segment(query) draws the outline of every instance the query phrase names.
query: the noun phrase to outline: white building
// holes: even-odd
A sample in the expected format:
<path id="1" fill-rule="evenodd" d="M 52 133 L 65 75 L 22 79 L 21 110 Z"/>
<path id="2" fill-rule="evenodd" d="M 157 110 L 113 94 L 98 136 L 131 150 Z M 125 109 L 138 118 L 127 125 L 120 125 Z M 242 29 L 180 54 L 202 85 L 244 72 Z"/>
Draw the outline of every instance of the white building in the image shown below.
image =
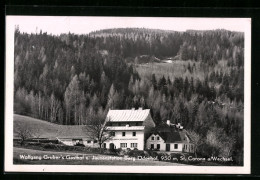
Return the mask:
<path id="1" fill-rule="evenodd" d="M 107 131 L 110 133 L 111 137 L 110 139 L 103 143 L 103 147 L 106 148 L 111 149 L 115 149 L 119 148 L 126 149 L 128 148 L 133 149 L 137 148 L 139 150 L 144 150 L 145 146 L 145 141 L 148 136 L 149 133 L 152 128 L 156 126 L 150 114 L 150 110 L 148 109 L 144 109 L 140 108 L 136 110 L 133 108 L 134 109 L 126 110 L 109 110 L 109 111 L 106 118 L 107 127 Z"/>
<path id="2" fill-rule="evenodd" d="M 56 139 L 61 143 L 69 146 L 82 145 L 89 147 L 93 147 L 95 148 L 99 147 L 98 144 L 97 140 L 94 139 L 92 134 L 91 133 L 92 131 L 88 128 L 92 128 L 90 126 L 78 125 L 61 125 L 59 129 L 56 136 Z"/>
<path id="3" fill-rule="evenodd" d="M 157 128 L 157 130 L 151 133 L 147 139 L 146 148 L 149 149 L 156 149 L 160 151 L 171 152 L 187 152 L 194 153 L 194 144 L 191 139 L 188 135 L 187 131 L 183 129 L 183 127 L 178 124 L 178 125 L 171 124 L 168 119 L 167 124 L 167 125 Z"/>

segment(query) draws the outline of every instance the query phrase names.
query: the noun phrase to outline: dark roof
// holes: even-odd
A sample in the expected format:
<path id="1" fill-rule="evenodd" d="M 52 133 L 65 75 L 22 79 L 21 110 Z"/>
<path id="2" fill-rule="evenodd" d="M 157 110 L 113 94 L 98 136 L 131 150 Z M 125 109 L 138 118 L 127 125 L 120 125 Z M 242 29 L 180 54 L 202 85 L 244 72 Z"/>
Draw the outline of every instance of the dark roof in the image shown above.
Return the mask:
<path id="1" fill-rule="evenodd" d="M 165 140 L 165 143 L 169 143 L 182 142 L 181 136 L 180 136 L 179 132 L 175 131 L 171 131 L 173 132 L 162 132 L 159 134 L 162 138 L 163 139 Z"/>
<path id="2" fill-rule="evenodd" d="M 79 138 L 86 138 L 93 139 L 93 135 L 92 134 L 89 126 L 79 125 L 64 125 L 59 128 L 59 129 L 56 136 L 58 138 L 72 138 L 70 139 Z"/>
<path id="3" fill-rule="evenodd" d="M 191 141 L 191 139 L 188 135 L 186 130 L 179 130 L 174 127 L 165 126 L 163 127 L 159 127 L 151 133 L 150 134 L 148 137 L 149 138 L 152 134 L 156 135 L 157 133 L 165 142 L 166 143 L 170 143 L 185 142 L 183 143 L 187 142 L 187 138 L 185 138 L 185 136 L 186 134 Z"/>

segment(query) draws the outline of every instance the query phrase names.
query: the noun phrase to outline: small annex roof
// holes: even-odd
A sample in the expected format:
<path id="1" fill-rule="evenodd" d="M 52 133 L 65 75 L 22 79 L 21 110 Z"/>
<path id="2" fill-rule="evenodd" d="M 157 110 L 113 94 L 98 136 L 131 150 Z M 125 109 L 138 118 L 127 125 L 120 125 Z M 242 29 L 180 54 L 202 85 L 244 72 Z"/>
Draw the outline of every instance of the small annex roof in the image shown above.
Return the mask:
<path id="1" fill-rule="evenodd" d="M 185 135 L 186 135 L 186 131 L 184 130 L 177 130 L 174 128 L 169 128 L 165 127 L 167 128 L 162 128 L 158 129 L 150 134 L 149 137 L 153 136 L 151 135 L 156 135 L 158 134 L 165 142 L 166 143 L 177 143 L 181 142 L 186 143 L 187 141 L 187 139 Z"/>
<path id="2" fill-rule="evenodd" d="M 145 126 L 129 126 L 131 127 L 123 126 L 111 126 L 106 128 L 108 129 L 106 130 L 126 130 L 124 131 L 131 130 L 144 130 L 145 128 Z"/>
<path id="3" fill-rule="evenodd" d="M 106 120 L 112 122 L 122 122 L 137 121 L 141 121 L 141 122 L 145 121 L 148 116 L 150 112 L 150 109 L 140 109 L 134 110 L 136 109 L 131 109 L 129 110 L 109 110 L 108 114 L 107 115 Z"/>
<path id="4" fill-rule="evenodd" d="M 92 127 L 81 125 L 61 125 L 59 129 L 56 136 L 58 138 L 67 138 L 71 139 L 82 138 L 86 138 L 93 139 L 93 136 L 90 129 Z"/>
<path id="5" fill-rule="evenodd" d="M 179 133 L 179 132 L 174 131 L 172 132 L 162 132 L 158 134 L 162 137 L 163 140 L 164 138 L 165 142 L 166 143 L 170 143 L 183 142 Z"/>

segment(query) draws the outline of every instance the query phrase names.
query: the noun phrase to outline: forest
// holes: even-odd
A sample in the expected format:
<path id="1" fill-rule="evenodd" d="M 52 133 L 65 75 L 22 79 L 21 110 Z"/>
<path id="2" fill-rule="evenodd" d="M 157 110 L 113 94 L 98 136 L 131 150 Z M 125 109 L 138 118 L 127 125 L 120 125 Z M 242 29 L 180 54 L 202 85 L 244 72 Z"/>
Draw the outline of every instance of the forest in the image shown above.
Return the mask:
<path id="1" fill-rule="evenodd" d="M 93 116 L 104 116 L 109 109 L 149 108 L 155 123 L 159 126 L 169 120 L 173 123 L 181 123 L 196 140 L 198 156 L 223 156 L 228 157 L 232 156 L 236 165 L 243 165 L 244 81 L 244 34 L 240 32 L 233 32 L 221 29 L 217 30 L 203 31 L 189 30 L 185 32 L 167 31 L 163 30 L 139 28 L 106 29 L 80 35 L 71 33 L 66 34 L 54 35 L 43 32 L 29 34 L 20 32 L 19 26 L 16 26 L 14 48 L 14 113 L 23 114 L 58 124 L 73 125 L 89 124 Z M 170 59 L 173 63 L 162 63 L 166 59 Z"/>

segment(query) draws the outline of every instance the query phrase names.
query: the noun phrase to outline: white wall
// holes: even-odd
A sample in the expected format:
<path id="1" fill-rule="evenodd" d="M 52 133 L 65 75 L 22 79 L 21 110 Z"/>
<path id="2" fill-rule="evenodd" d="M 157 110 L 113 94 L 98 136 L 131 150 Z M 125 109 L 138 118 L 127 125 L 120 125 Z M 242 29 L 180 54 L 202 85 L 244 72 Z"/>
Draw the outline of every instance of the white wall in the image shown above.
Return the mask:
<path id="1" fill-rule="evenodd" d="M 157 149 L 157 144 L 160 144 L 160 151 L 166 151 L 166 143 L 164 141 L 159 135 L 151 135 L 147 140 L 146 144 L 146 148 L 149 149 L 151 148 L 151 144 L 154 144 L 154 149 Z M 183 144 L 181 143 L 170 143 L 170 151 L 177 152 L 182 152 L 183 146 Z M 174 145 L 177 144 L 178 144 L 178 148 L 176 149 L 174 149 Z M 157 137 L 160 137 L 159 141 L 158 139 L 157 141 Z M 154 140 L 152 140 L 152 136 L 154 137 Z"/>
<path id="2" fill-rule="evenodd" d="M 194 144 L 190 143 L 188 143 L 186 144 L 187 148 L 188 149 L 184 148 L 184 152 L 189 152 L 194 153 L 194 148 L 195 148 Z M 183 147 L 185 146 L 184 144 Z"/>
<path id="3" fill-rule="evenodd" d="M 91 141 L 91 143 L 87 143 L 88 140 L 87 139 L 83 139 L 83 144 L 87 147 L 99 147 L 98 143 L 94 143 L 94 141 Z M 59 139 L 59 141 L 66 145 L 70 146 L 74 146 L 72 139 Z"/>
<path id="4" fill-rule="evenodd" d="M 151 144 L 155 144 L 154 145 L 155 150 L 157 148 L 157 144 L 160 144 L 160 149 L 161 151 L 165 151 L 166 147 L 166 146 L 163 139 L 158 135 L 153 135 L 151 136 L 149 137 L 146 142 L 146 148 L 149 149 L 151 148 Z M 154 137 L 154 140 L 152 140 L 152 136 Z M 157 140 L 157 138 L 158 137 L 161 139 Z"/>
<path id="5" fill-rule="evenodd" d="M 116 149 L 120 148 L 120 143 L 127 143 L 127 147 L 121 149 L 126 149 L 128 148 L 133 149 L 135 148 L 131 148 L 131 143 L 137 143 L 137 149 L 139 150 L 143 150 L 144 148 L 144 133 L 143 131 L 123 131 L 119 130 L 121 131 L 113 131 L 115 132 L 115 136 L 110 140 L 108 140 L 105 142 L 103 143 L 106 143 L 106 148 L 109 149 L 109 144 L 112 143 L 117 147 L 115 147 Z M 132 136 L 132 133 L 135 132 L 136 132 L 136 136 Z M 126 133 L 125 136 L 122 136 L 122 132 L 124 132 Z"/>
<path id="6" fill-rule="evenodd" d="M 59 139 L 60 141 L 61 142 L 66 145 L 70 146 L 74 146 L 73 145 L 72 139 Z"/>
<path id="7" fill-rule="evenodd" d="M 88 143 L 88 139 L 83 139 L 83 144 L 87 147 L 92 147 L 96 148 L 99 147 L 98 143 L 94 143 L 93 139 L 92 141 L 91 139 L 90 143 Z"/>
<path id="8" fill-rule="evenodd" d="M 181 143 L 171 143 L 170 146 L 170 151 L 172 151 L 177 152 L 175 151 L 179 152 L 182 152 L 183 146 L 183 144 Z M 177 144 L 178 144 L 178 149 L 174 149 L 174 145 Z"/>

